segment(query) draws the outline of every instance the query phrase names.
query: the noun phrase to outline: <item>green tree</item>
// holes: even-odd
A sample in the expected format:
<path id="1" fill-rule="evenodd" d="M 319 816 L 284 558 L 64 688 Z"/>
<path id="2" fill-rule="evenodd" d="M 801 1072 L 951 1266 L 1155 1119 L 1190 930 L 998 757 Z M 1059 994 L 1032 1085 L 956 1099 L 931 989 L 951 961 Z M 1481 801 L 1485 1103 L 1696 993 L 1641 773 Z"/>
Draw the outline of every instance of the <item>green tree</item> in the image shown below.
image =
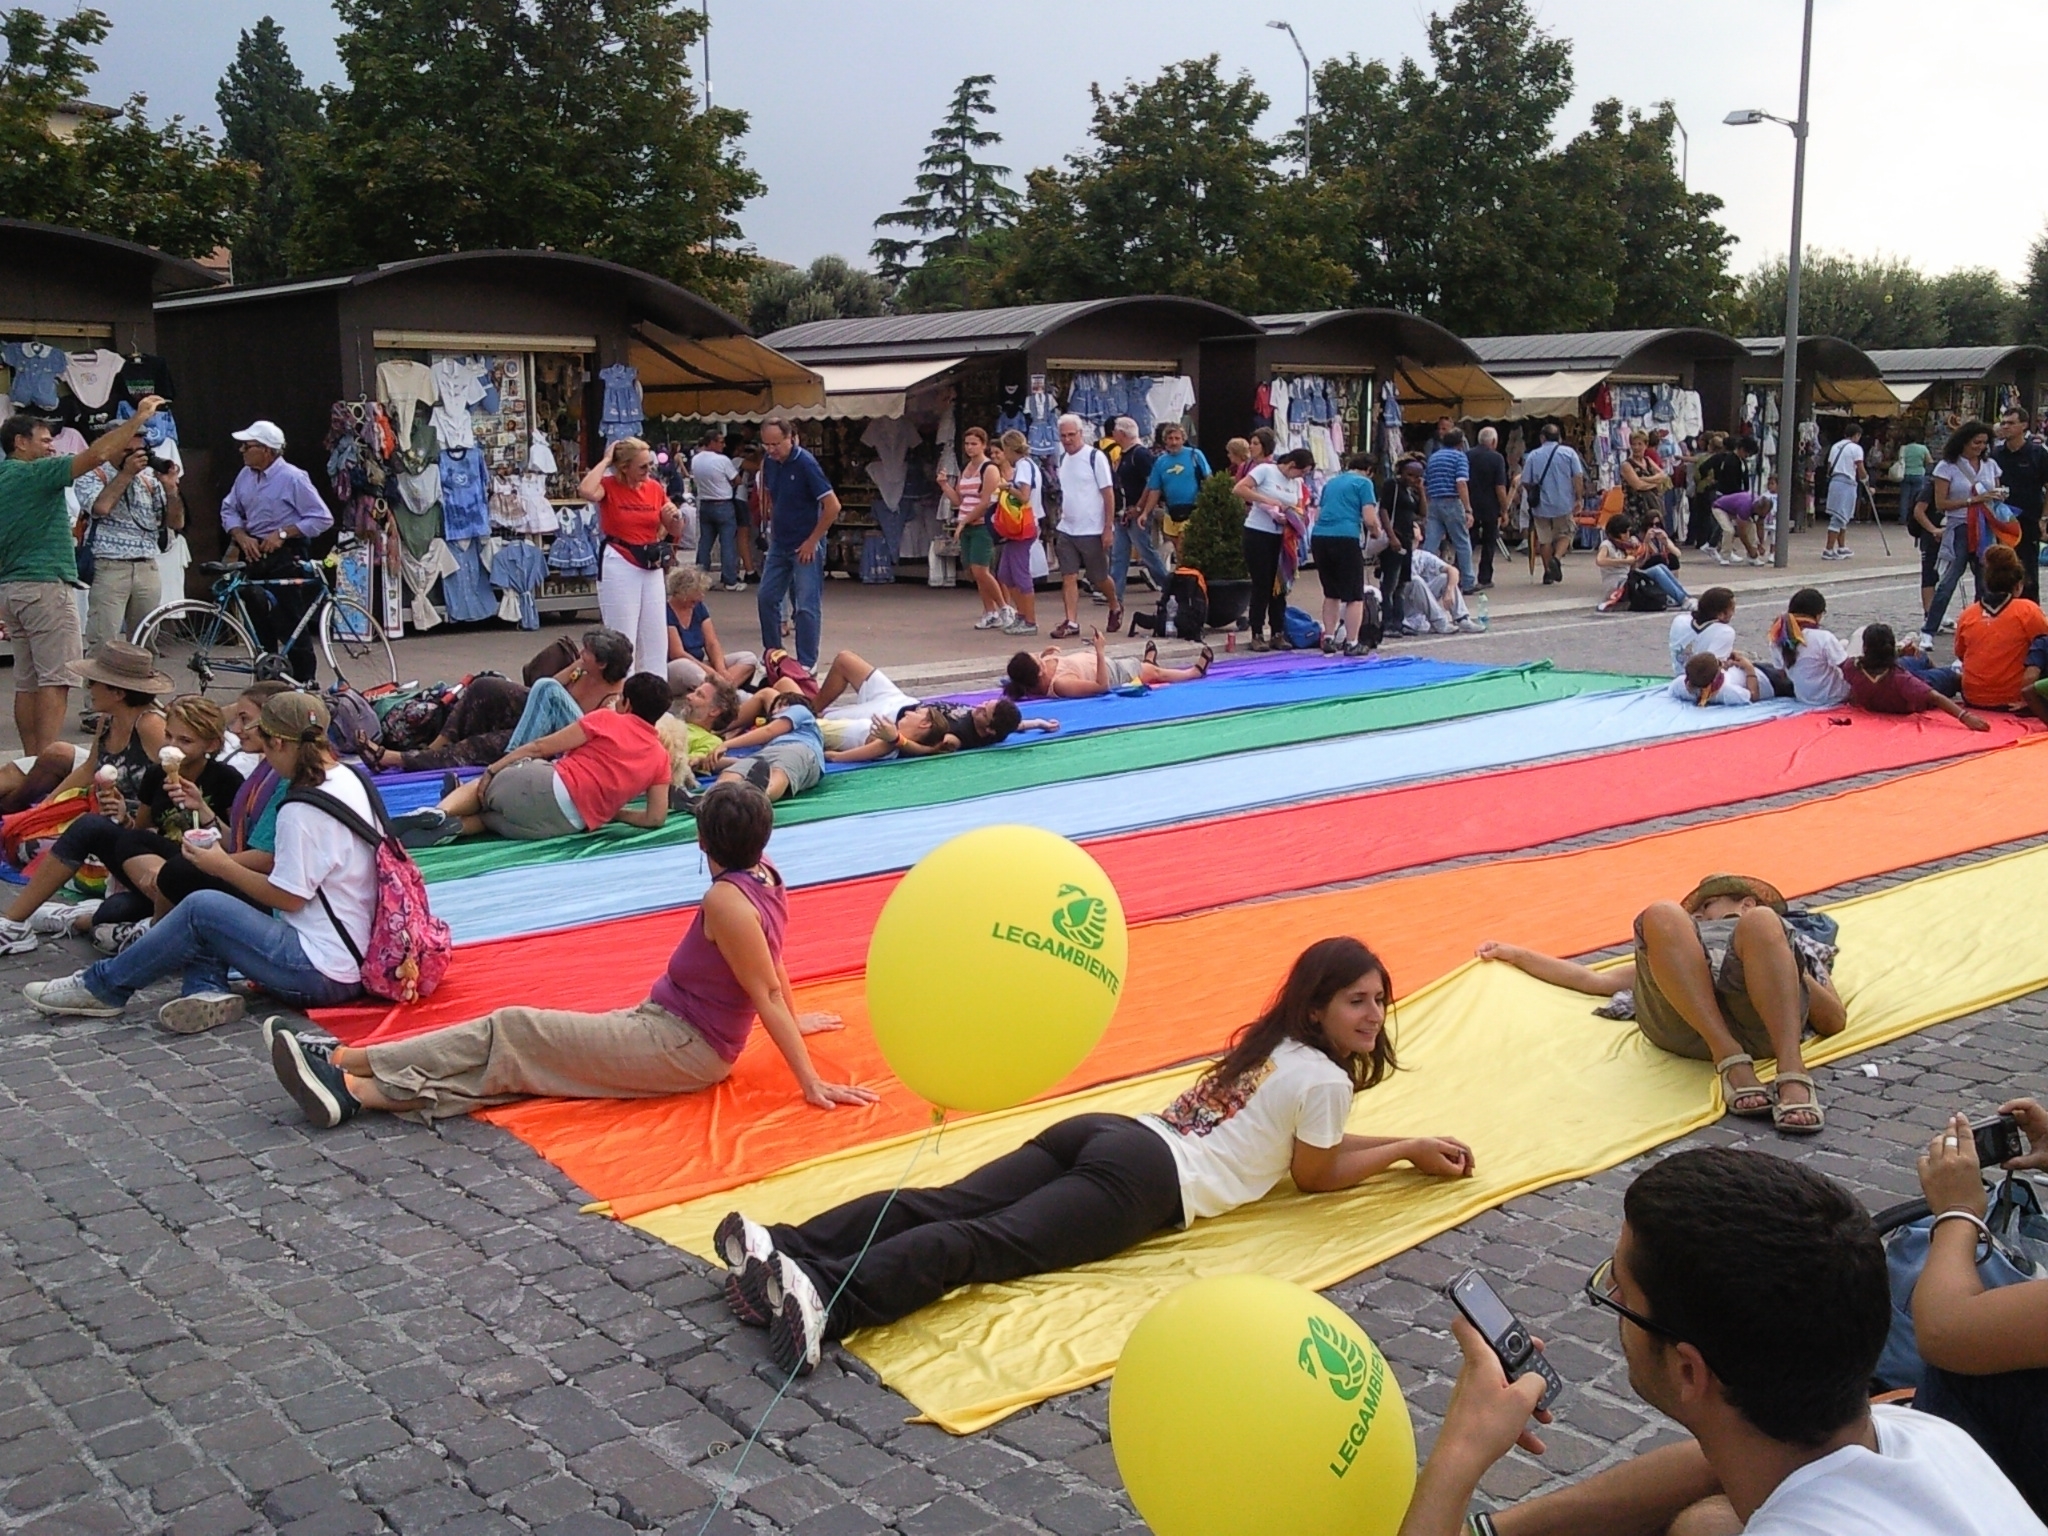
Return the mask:
<path id="1" fill-rule="evenodd" d="M 216 100 L 224 130 L 223 145 L 231 153 L 256 166 L 260 177 L 252 205 L 250 226 L 233 250 L 235 278 L 240 283 L 266 282 L 288 275 L 283 239 L 297 211 L 286 157 L 292 141 L 316 135 L 322 123 L 320 97 L 305 84 L 275 20 L 267 15 L 239 36 L 235 57 L 218 85 Z"/>
<path id="2" fill-rule="evenodd" d="M 1001 135 L 981 122 L 995 113 L 990 97 L 991 75 L 972 75 L 959 82 L 940 126 L 934 131 L 914 182 L 917 189 L 899 208 L 876 219 L 875 228 L 908 230 L 914 238 L 879 237 L 870 248 L 883 280 L 898 285 L 897 307 L 911 311 L 972 307 L 986 294 L 991 276 L 988 237 L 1014 222 L 1022 199 L 1008 183 L 1009 167 L 979 161 L 975 155 L 1001 143 Z"/>
<path id="3" fill-rule="evenodd" d="M 1030 175 L 1027 208 L 1005 239 L 1009 249 L 996 289 L 1009 303 L 1163 292 L 1201 298 L 1246 310 L 1309 308 L 1334 302 L 1348 286 L 1348 273 L 1322 249 L 1308 197 L 1283 182 L 1273 169 L 1281 149 L 1258 134 L 1256 124 L 1270 103 L 1245 73 L 1226 80 L 1217 55 L 1169 66 L 1147 85 L 1128 83 L 1108 93 L 1093 86 L 1092 150 L 1069 157 L 1065 170 L 1041 169 Z"/>
<path id="4" fill-rule="evenodd" d="M 336 42 L 348 83 L 325 93 L 326 128 L 302 141 L 293 155 L 298 208 L 287 246 L 295 270 L 344 269 L 454 250 L 511 247 L 574 250 L 640 268 L 729 302 L 738 302 L 754 260 L 738 248 L 737 212 L 762 186 L 734 148 L 747 117 L 730 109 L 703 110 L 693 89 L 687 55 L 705 23 L 698 9 L 675 0 L 335 0 L 344 29 Z"/>
<path id="5" fill-rule="evenodd" d="M 2048 345 L 2048 228 L 2031 245 L 2028 258 L 2027 274 L 2021 286 L 2021 324 L 2020 339 Z"/>
<path id="6" fill-rule="evenodd" d="M 1242 544 L 1245 504 L 1233 494 L 1233 481 L 1227 472 L 1212 474 L 1204 481 L 1180 541 L 1180 561 L 1200 571 L 1208 583 L 1241 579 L 1247 575 Z"/>
<path id="7" fill-rule="evenodd" d="M 844 257 L 829 255 L 816 258 L 807 269 L 763 265 L 749 282 L 746 292 L 746 311 L 749 327 L 759 336 L 787 327 L 826 319 L 875 316 L 888 312 L 890 288 L 875 274 L 852 266 Z"/>
<path id="8" fill-rule="evenodd" d="M 2019 340 L 2024 322 L 2021 295 L 1996 272 L 1987 268 L 1960 268 L 1931 280 L 1931 289 L 1941 320 L 1945 346 L 1978 346 L 2009 345 Z"/>
<path id="9" fill-rule="evenodd" d="M 188 129 L 177 116 L 161 126 L 149 122 L 144 95 L 132 95 L 111 117 L 86 116 L 68 139 L 51 131 L 52 115 L 83 98 L 97 66 L 89 52 L 107 37 L 111 25 L 103 12 L 83 8 L 53 22 L 33 10 L 18 8 L 0 15 L 7 56 L 0 68 L 0 215 L 66 225 L 141 242 L 186 258 L 205 255 L 240 234 L 255 185 L 255 168 L 226 154 L 205 130 Z"/>
<path id="10" fill-rule="evenodd" d="M 1945 344 L 1944 320 L 1934 288 L 1920 271 L 1904 260 L 1890 257 L 1857 258 L 1842 254 L 1808 252 L 1802 262 L 1800 330 L 1807 335 L 1835 335 L 1866 349 L 1921 348 Z M 1742 284 L 1743 329 L 1752 334 L 1782 333 L 1786 287 L 1786 262 L 1781 258 L 1754 271 Z"/>

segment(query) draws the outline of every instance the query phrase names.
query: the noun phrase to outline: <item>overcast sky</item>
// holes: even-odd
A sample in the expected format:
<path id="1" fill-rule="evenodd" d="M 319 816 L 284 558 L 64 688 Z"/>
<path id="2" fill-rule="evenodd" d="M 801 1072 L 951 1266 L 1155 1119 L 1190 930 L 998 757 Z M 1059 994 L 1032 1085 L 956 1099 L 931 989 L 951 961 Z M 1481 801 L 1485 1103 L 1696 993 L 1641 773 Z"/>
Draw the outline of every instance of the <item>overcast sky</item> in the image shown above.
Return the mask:
<path id="1" fill-rule="evenodd" d="M 1086 140 L 1089 83 L 1149 78 L 1165 63 L 1214 51 L 1253 75 L 1275 104 L 1267 125 L 1277 134 L 1299 116 L 1304 82 L 1299 57 L 1267 18 L 1291 20 L 1311 57 L 1421 55 L 1430 0 L 1051 0 L 993 8 L 936 0 L 711 0 L 711 78 L 716 101 L 752 115 L 743 150 L 769 190 L 741 214 L 746 235 L 763 255 L 799 263 L 829 251 L 864 260 L 875 215 L 899 203 L 948 94 L 965 73 L 994 73 L 1002 160 L 1019 170 L 1057 162 Z M 2048 93 L 2037 88 L 2039 61 L 2048 56 L 2048 0 L 1967 0 L 1930 12 L 1916 0 L 1818 0 L 1806 212 L 1807 248 L 1902 255 L 1932 271 L 1984 264 L 2017 279 L 2048 214 L 2048 178 L 2039 174 L 2037 147 L 2048 135 Z M 1610 94 L 1639 107 L 1669 97 L 1690 132 L 1689 182 L 1722 198 L 1740 272 L 1788 249 L 1792 141 L 1776 124 L 1731 129 L 1720 121 L 1732 108 L 1759 107 L 1792 118 L 1797 104 L 1800 7 L 1796 0 L 1635 0 L 1538 0 L 1541 25 L 1573 43 L 1578 94 L 1559 126 L 1566 137 L 1584 126 L 1588 103 Z M 213 93 L 242 27 L 275 15 L 301 68 L 315 84 L 339 78 L 328 0 L 97 0 L 115 23 L 92 94 L 104 102 L 144 89 L 155 112 L 218 126 Z M 1977 60 L 1985 90 L 1965 100 L 1943 89 L 1956 60 Z M 1455 167 L 1445 183 L 1447 208 L 1455 208 Z M 52 15 L 70 7 L 37 0 Z"/>

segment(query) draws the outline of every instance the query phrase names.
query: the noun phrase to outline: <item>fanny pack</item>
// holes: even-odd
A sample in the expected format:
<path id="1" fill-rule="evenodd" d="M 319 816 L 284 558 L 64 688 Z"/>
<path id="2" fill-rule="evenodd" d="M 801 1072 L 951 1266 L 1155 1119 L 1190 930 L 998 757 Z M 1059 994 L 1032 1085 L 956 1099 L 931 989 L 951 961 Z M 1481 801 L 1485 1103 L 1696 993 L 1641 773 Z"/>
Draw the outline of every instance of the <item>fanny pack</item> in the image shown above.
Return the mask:
<path id="1" fill-rule="evenodd" d="M 674 556 L 676 546 L 673 540 L 666 539 L 644 544 L 629 543 L 607 535 L 606 544 L 624 555 L 631 563 L 644 570 L 656 570 L 665 568 Z"/>

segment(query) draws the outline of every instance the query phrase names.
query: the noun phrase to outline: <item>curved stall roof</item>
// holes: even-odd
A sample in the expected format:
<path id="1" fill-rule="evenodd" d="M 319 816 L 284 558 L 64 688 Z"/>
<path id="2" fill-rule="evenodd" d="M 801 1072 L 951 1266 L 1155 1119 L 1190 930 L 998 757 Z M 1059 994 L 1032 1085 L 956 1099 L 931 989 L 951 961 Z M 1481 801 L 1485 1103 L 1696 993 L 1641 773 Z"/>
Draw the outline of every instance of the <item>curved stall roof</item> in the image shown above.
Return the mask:
<path id="1" fill-rule="evenodd" d="M 1385 308 L 1361 308 L 1256 316 L 1257 325 L 1270 337 L 1307 339 L 1340 344 L 1354 339 L 1367 349 L 1392 352 L 1398 361 L 1395 383 L 1402 401 L 1445 408 L 1469 417 L 1499 416 L 1511 406 L 1511 395 L 1481 363 L 1471 346 L 1446 328 L 1407 311 Z"/>
<path id="2" fill-rule="evenodd" d="M 69 227 L 11 218 L 0 218 L 0 246 L 12 257 L 25 263 L 45 263 L 64 269 L 81 263 L 104 270 L 127 271 L 146 278 L 152 296 L 219 287 L 224 281 L 221 275 L 196 263 L 135 242 Z"/>
<path id="3" fill-rule="evenodd" d="M 1868 355 L 1902 402 L 1914 400 L 1933 384 L 1943 382 L 1983 382 L 2032 369 L 2037 373 L 2048 367 L 2048 347 L 2030 344 L 1996 346 L 1874 350 Z"/>
<path id="4" fill-rule="evenodd" d="M 1696 358 L 1744 359 L 1749 355 L 1741 342 L 1718 331 L 1695 327 L 1473 338 L 1468 343 L 1477 357 L 1495 377 L 1570 372 L 1598 373 L 1603 377 L 1632 372 L 1631 363 L 1655 362 L 1655 355 L 1677 352 Z"/>
<path id="5" fill-rule="evenodd" d="M 1801 336 L 1797 353 L 1797 373 L 1810 380 L 1815 406 L 1840 410 L 1856 416 L 1878 417 L 1897 414 L 1901 404 L 1899 394 L 1889 387 L 1874 356 L 1844 338 L 1821 335 Z M 1743 338 L 1743 343 L 1755 366 L 1744 374 L 1749 379 L 1781 379 L 1784 349 L 1782 336 Z"/>

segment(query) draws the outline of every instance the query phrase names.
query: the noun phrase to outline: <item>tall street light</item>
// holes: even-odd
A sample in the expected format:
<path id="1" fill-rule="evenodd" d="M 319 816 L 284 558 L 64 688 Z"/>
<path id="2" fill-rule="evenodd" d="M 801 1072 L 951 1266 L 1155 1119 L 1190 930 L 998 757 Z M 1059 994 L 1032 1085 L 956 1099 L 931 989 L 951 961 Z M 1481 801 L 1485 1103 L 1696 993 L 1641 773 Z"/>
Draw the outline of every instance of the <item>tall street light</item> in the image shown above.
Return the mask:
<path id="1" fill-rule="evenodd" d="M 1795 164 L 1780 404 L 1777 517 L 1778 531 L 1773 563 L 1780 569 L 1789 566 L 1790 517 L 1797 432 L 1796 406 L 1804 173 L 1809 124 L 1808 108 L 1814 0 L 1805 0 L 1798 115 L 1793 122 L 1755 108 L 1729 112 L 1723 123 L 1733 126 L 1749 126 L 1768 120 L 1790 128 L 1795 140 Z"/>
<path id="2" fill-rule="evenodd" d="M 1305 100 L 1303 123 L 1303 165 L 1305 174 L 1312 174 L 1311 129 L 1313 110 L 1313 78 L 1311 64 L 1304 48 L 1290 23 L 1282 19 L 1267 22 L 1268 27 L 1286 32 L 1296 49 L 1304 68 Z"/>

